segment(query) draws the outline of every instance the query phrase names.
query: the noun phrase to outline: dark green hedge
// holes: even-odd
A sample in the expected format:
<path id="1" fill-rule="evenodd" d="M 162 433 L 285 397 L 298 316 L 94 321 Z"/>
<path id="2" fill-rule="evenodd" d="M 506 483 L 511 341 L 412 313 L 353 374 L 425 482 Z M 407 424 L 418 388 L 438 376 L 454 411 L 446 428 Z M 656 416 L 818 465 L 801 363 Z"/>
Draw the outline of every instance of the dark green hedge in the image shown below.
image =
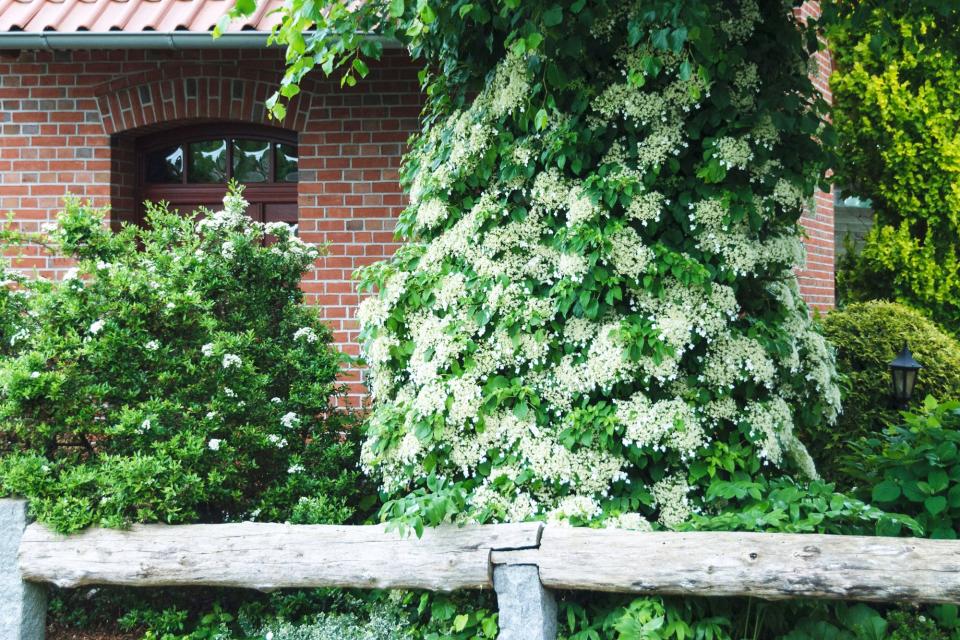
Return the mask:
<path id="1" fill-rule="evenodd" d="M 914 406 L 919 407 L 927 394 L 942 399 L 960 397 L 960 344 L 939 326 L 918 312 L 901 304 L 881 300 L 854 304 L 829 314 L 824 321 L 825 333 L 837 348 L 837 368 L 846 376 L 847 388 L 843 411 L 836 425 L 804 434 L 804 441 L 815 458 L 822 476 L 842 481 L 837 475 L 839 457 L 850 451 L 849 445 L 861 437 L 876 434 L 885 424 L 899 419 L 898 412 L 890 405 L 890 379 L 888 364 L 907 341 L 917 360 L 923 364 L 914 395 Z"/>

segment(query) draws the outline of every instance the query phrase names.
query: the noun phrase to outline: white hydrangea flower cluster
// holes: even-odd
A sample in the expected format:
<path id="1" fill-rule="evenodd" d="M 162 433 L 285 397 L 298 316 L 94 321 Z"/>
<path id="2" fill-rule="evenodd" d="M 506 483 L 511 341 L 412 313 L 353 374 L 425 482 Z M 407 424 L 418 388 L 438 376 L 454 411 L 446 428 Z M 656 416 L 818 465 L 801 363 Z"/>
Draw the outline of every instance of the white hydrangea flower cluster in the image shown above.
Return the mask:
<path id="1" fill-rule="evenodd" d="M 752 34 L 756 26 L 761 21 L 761 13 L 757 0 L 740 0 L 739 5 L 739 16 L 725 8 L 721 10 L 727 13 L 726 19 L 721 24 L 721 29 L 729 35 L 734 42 L 741 43 L 745 42 Z"/>
<path id="2" fill-rule="evenodd" d="M 448 127 L 435 127 L 429 134 L 424 146 L 427 151 L 449 150 L 445 162 L 432 169 L 419 172 L 410 186 L 410 199 L 412 204 L 418 205 L 422 193 L 432 188 L 439 192 L 448 191 L 453 182 L 472 171 L 479 157 L 488 149 L 495 132 L 494 122 L 518 108 L 522 109 L 523 102 L 529 94 L 530 79 L 525 56 L 518 55 L 511 51 L 504 60 L 494 71 L 492 79 L 476 99 L 470 109 L 455 112 L 447 119 Z M 425 220 L 429 220 L 431 215 L 438 215 L 435 211 L 427 213 Z M 444 136 L 451 136 L 445 141 Z"/>
<path id="3" fill-rule="evenodd" d="M 649 264 L 654 258 L 652 249 L 645 245 L 640 235 L 631 226 L 625 226 L 610 236 L 609 240 L 611 245 L 609 258 L 615 270 L 619 273 L 630 278 L 637 279 L 646 271 Z"/>
<path id="4" fill-rule="evenodd" d="M 511 51 L 507 55 L 503 63 L 497 66 L 492 79 L 481 98 L 482 101 L 488 101 L 490 113 L 493 118 L 499 118 L 517 109 L 522 110 L 524 101 L 529 92 L 529 76 L 526 66 L 526 57 Z"/>
<path id="5" fill-rule="evenodd" d="M 773 389 L 777 374 L 776 366 L 764 347 L 756 339 L 742 335 L 726 335 L 711 344 L 704 361 L 703 371 L 701 377 L 703 381 L 715 387 L 733 389 L 741 382 L 751 382 L 762 385 L 768 389 Z"/>
<path id="6" fill-rule="evenodd" d="M 659 510 L 659 516 L 658 520 L 664 527 L 671 529 L 687 520 L 693 512 L 689 497 L 690 489 L 686 479 L 680 475 L 666 477 L 652 485 L 651 489 L 655 502 Z"/>
<path id="7" fill-rule="evenodd" d="M 620 514 L 616 516 L 605 519 L 603 523 L 605 528 L 614 528 L 637 531 L 646 532 L 652 531 L 652 526 L 650 522 L 639 513 L 631 512 Z"/>
<path id="8" fill-rule="evenodd" d="M 666 52 L 642 44 L 617 54 L 618 73 L 582 90 L 589 110 L 580 122 L 609 142 L 593 167 L 572 170 L 558 162 L 539 164 L 576 116 L 553 112 L 550 124 L 534 133 L 511 126 L 514 119 L 529 118 L 532 58 L 510 52 L 487 77 L 488 83 L 470 106 L 437 118 L 411 154 L 411 205 L 404 214 L 413 241 L 386 264 L 364 272 L 378 291 L 361 302 L 357 314 L 374 403 L 362 452 L 363 469 L 379 478 L 383 491 L 395 495 L 426 487 L 428 477 L 459 483 L 465 490 L 467 509 L 459 519 L 589 521 L 638 530 L 678 527 L 700 509 L 702 487 L 689 485 L 690 463 L 735 431 L 765 464 L 816 475 L 809 456 L 794 434 L 795 408 L 811 392 L 825 399 L 828 421 L 839 411 L 839 392 L 830 348 L 808 319 L 791 270 L 804 258 L 795 221 L 809 185 L 769 155 L 784 141 L 769 115 L 718 126 L 719 134 L 700 132 L 714 85 L 690 70 L 688 51 Z M 761 81 L 758 64 L 747 60 L 731 72 L 724 91 L 745 115 L 752 114 L 771 85 Z M 719 29 L 734 43 L 747 43 L 761 17 L 756 0 L 739 0 L 740 11 L 718 12 Z M 709 176 L 691 190 L 678 177 L 660 178 L 660 173 L 715 170 L 718 162 L 731 176 Z M 476 171 L 498 153 L 510 174 L 476 185 Z M 650 509 L 613 502 L 632 489 L 653 497 Z M 516 141 L 510 149 L 498 149 L 498 133 L 506 127 Z M 659 72 L 649 73 L 648 57 L 656 53 Z"/>
<path id="9" fill-rule="evenodd" d="M 727 169 L 746 169 L 754 156 L 753 152 L 747 139 L 730 137 L 723 137 L 718 139 L 714 142 L 713 151 L 721 166 Z"/>
<path id="10" fill-rule="evenodd" d="M 761 82 L 759 76 L 757 65 L 751 62 L 746 62 L 740 66 L 734 79 L 734 91 L 732 95 L 732 102 L 738 109 L 747 110 L 753 106 L 756 94 L 759 90 Z"/>
<path id="11" fill-rule="evenodd" d="M 676 451 L 684 458 L 691 458 L 698 449 L 706 443 L 707 437 L 702 425 L 696 413 L 696 409 L 680 398 L 651 402 L 643 392 L 637 392 L 629 400 L 616 402 L 617 408 L 616 416 L 625 428 L 624 443 L 643 448 L 662 451 L 669 449 Z"/>
<path id="12" fill-rule="evenodd" d="M 787 403 L 779 396 L 768 402 L 755 402 L 748 404 L 745 410 L 744 418 L 751 428 L 751 436 L 759 439 L 761 443 L 760 456 L 778 466 L 783 461 L 784 451 L 795 436 L 792 431 L 792 411 Z"/>
<path id="13" fill-rule="evenodd" d="M 663 194 L 656 192 L 648 192 L 634 198 L 628 208 L 626 213 L 629 218 L 637 221 L 644 227 L 650 223 L 658 221 L 661 215 L 663 207 L 666 203 Z"/>
<path id="14" fill-rule="evenodd" d="M 417 213 L 417 222 L 419 226 L 426 229 L 430 229 L 440 224 L 447 216 L 447 207 L 439 198 L 433 198 L 426 202 L 420 204 Z"/>

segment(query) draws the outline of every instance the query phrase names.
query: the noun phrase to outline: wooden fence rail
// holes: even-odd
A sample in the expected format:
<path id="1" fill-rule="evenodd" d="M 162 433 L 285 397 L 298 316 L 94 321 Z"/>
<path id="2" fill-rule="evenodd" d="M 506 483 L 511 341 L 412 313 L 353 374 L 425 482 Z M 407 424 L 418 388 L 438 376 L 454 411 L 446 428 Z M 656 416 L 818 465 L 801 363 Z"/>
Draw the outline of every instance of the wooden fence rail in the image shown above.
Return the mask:
<path id="1" fill-rule="evenodd" d="M 259 523 L 208 525 L 139 525 L 127 530 L 93 529 L 70 536 L 58 535 L 35 523 L 23 533 L 18 562 L 24 579 L 70 587 L 93 584 L 135 586 L 195 586 L 244 587 L 262 590 L 305 587 L 406 588 L 440 591 L 492 588 L 490 555 L 495 550 L 532 549 L 538 547 L 542 525 L 535 523 L 440 528 L 425 531 L 422 538 L 389 533 L 381 526 L 292 525 Z"/>
<path id="2" fill-rule="evenodd" d="M 794 534 L 636 532 L 547 526 L 535 523 L 438 528 L 426 531 L 422 538 L 404 537 L 378 526 L 318 526 L 246 523 L 218 525 L 143 525 L 126 531 L 95 529 L 71 536 L 60 536 L 37 524 L 24 527 L 23 518 L 9 517 L 0 533 L 17 538 L 8 553 L 19 548 L 18 559 L 0 557 L 0 585 L 5 570 L 15 571 L 15 582 L 29 592 L 33 583 L 50 583 L 70 587 L 91 584 L 137 586 L 229 586 L 266 590 L 301 587 L 412 588 L 440 591 L 495 588 L 499 600 L 502 640 L 539 640 L 556 637 L 556 610 L 550 589 L 573 589 L 645 594 L 752 596 L 769 599 L 812 598 L 941 603 L 960 603 L 960 541 Z M 0 632 L 0 640 L 38 640 L 42 635 Z M 0 626 L 12 608 L 0 589 Z M 9 511 L 0 500 L 0 514 L 24 512 L 22 506 Z M 22 606 L 9 616 L 24 615 Z"/>

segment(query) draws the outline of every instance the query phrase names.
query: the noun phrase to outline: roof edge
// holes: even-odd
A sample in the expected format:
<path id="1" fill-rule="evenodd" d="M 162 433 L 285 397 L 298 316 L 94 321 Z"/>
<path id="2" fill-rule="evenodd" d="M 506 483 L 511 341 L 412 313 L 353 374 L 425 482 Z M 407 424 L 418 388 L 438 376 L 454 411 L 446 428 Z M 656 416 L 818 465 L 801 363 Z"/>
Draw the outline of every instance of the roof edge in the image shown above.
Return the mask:
<path id="1" fill-rule="evenodd" d="M 21 50 L 25 49 L 56 50 L 101 49 L 166 49 L 171 50 L 194 49 L 256 49 L 268 47 L 269 32 L 251 31 L 228 32 L 215 39 L 210 32 L 124 32 L 120 31 L 98 32 L 67 32 L 45 31 L 41 32 L 0 32 L 0 50 Z M 386 48 L 400 47 L 400 42 L 372 34 L 366 38 L 381 41 Z"/>

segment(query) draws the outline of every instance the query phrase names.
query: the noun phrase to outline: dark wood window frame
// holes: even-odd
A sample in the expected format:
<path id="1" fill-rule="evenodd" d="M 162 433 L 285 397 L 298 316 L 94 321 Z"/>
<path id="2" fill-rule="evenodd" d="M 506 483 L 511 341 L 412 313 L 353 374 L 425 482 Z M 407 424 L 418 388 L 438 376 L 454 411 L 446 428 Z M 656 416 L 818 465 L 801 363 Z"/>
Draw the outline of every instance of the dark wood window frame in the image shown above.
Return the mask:
<path id="1" fill-rule="evenodd" d="M 272 143 L 297 146 L 297 133 L 267 126 L 230 123 L 211 123 L 184 127 L 154 133 L 138 139 L 136 144 L 137 162 L 136 199 L 139 217 L 142 221 L 144 201 L 167 201 L 173 209 L 187 207 L 182 213 L 188 213 L 198 204 L 217 209 L 226 191 L 226 183 L 188 183 L 190 143 L 221 139 L 226 140 L 226 165 L 228 176 L 233 172 L 233 139 L 268 141 Z M 282 221 L 296 225 L 297 182 L 274 182 L 276 175 L 276 148 L 272 144 L 269 162 L 270 181 L 245 183 L 244 197 L 252 204 L 248 212 L 253 218 L 263 222 Z M 183 148 L 182 182 L 178 183 L 147 183 L 147 158 L 152 152 L 178 146 Z"/>

